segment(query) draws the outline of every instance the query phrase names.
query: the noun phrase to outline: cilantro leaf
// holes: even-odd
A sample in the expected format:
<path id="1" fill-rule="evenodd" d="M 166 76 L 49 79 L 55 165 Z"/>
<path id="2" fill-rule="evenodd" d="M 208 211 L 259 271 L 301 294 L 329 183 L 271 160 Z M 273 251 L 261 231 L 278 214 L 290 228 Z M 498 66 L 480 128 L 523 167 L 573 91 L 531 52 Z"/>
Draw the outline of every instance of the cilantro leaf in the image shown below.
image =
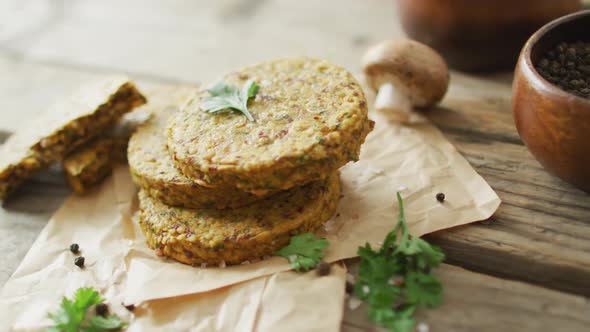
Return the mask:
<path id="1" fill-rule="evenodd" d="M 442 302 L 442 285 L 436 277 L 430 274 L 431 269 L 437 267 L 444 259 L 444 254 L 440 248 L 431 245 L 427 242 L 410 234 L 406 223 L 403 202 L 399 192 L 397 196 L 399 207 L 399 219 L 393 230 L 386 236 L 381 248 L 374 249 L 368 244 L 358 249 L 358 254 L 360 258 L 359 269 L 359 275 L 354 290 L 355 296 L 366 302 L 368 306 L 367 311 L 369 319 L 393 332 L 410 332 L 414 327 L 415 323 L 413 316 L 418 305 L 435 306 Z"/>
<path id="2" fill-rule="evenodd" d="M 248 80 L 242 87 L 241 89 L 235 86 L 227 84 L 224 82 L 219 82 L 208 89 L 210 96 L 203 97 L 201 105 L 201 110 L 210 113 L 216 113 L 224 111 L 233 110 L 239 111 L 247 117 L 249 121 L 254 121 L 253 116 L 249 113 L 247 105 L 249 100 L 255 97 L 260 87 L 252 80 Z"/>
<path id="3" fill-rule="evenodd" d="M 99 332 L 113 330 L 119 330 L 126 327 L 127 323 L 122 321 L 118 316 L 114 315 L 110 315 L 106 317 L 97 316 L 93 317 L 88 320 L 88 325 L 81 330 L 84 332 Z"/>
<path id="4" fill-rule="evenodd" d="M 83 310 L 87 310 L 90 306 L 98 304 L 104 301 L 101 297 L 99 293 L 92 288 L 86 287 L 88 288 L 80 288 L 75 292 L 74 296 L 74 300 L 77 308 Z"/>
<path id="5" fill-rule="evenodd" d="M 435 306 L 440 304 L 442 300 L 442 286 L 439 280 L 432 275 L 419 272 L 412 272 L 407 273 L 405 280 L 406 301 L 410 303 L 421 304 L 431 306 Z"/>
<path id="6" fill-rule="evenodd" d="M 246 82 L 242 88 L 241 94 L 241 98 L 244 103 L 244 107 L 248 106 L 246 105 L 247 101 L 251 98 L 254 98 L 259 90 L 260 87 L 252 80 L 250 80 Z"/>
<path id="7" fill-rule="evenodd" d="M 72 332 L 78 332 L 79 326 L 84 318 L 85 311 L 79 309 L 74 301 L 72 301 L 64 297 L 62 300 L 61 307 L 54 313 L 49 313 L 49 318 L 53 320 L 54 324 L 53 328 L 55 331 Z"/>
<path id="8" fill-rule="evenodd" d="M 63 297 L 60 308 L 53 313 L 49 313 L 49 318 L 53 320 L 54 324 L 48 331 L 55 332 L 77 332 L 81 331 L 88 332 L 98 332 L 116 330 L 121 329 L 127 325 L 116 316 L 112 315 L 106 318 L 98 316 L 86 320 L 86 314 L 90 308 L 104 301 L 98 292 L 92 288 L 79 288 L 75 293 L 72 300 L 65 297 Z"/>
<path id="9" fill-rule="evenodd" d="M 291 238 L 289 245 L 279 250 L 274 254 L 287 258 L 290 262 L 292 267 L 298 271 L 307 271 L 317 266 L 320 262 L 323 256 L 325 248 L 328 248 L 329 242 L 324 238 L 316 239 L 314 233 L 304 233 Z"/>
<path id="10" fill-rule="evenodd" d="M 415 262 L 416 266 L 419 270 L 426 271 L 432 268 L 436 268 L 444 261 L 445 255 L 439 247 L 432 245 L 420 238 L 415 238 L 416 246 L 420 248 L 420 254 L 415 256 Z"/>
<path id="11" fill-rule="evenodd" d="M 221 81 L 207 89 L 211 96 L 219 96 L 235 94 L 237 90 L 236 86 L 228 85 L 222 81 Z"/>

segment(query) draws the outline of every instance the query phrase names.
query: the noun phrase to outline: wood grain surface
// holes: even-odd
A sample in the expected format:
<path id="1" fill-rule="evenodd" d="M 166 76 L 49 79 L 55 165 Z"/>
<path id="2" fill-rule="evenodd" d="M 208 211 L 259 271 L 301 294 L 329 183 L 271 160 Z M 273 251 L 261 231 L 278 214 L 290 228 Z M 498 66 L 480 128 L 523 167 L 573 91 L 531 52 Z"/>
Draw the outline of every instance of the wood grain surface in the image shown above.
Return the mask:
<path id="1" fill-rule="evenodd" d="M 590 325 L 590 301 L 581 297 L 565 294 L 520 282 L 508 281 L 468 271 L 448 265 L 444 265 L 435 272 L 445 286 L 443 305 L 435 310 L 418 310 L 416 320 L 419 325 L 427 326 L 430 332 L 450 331 L 458 332 L 537 331 L 547 331 L 574 332 L 587 330 Z M 348 332 L 369 331 L 380 331 L 366 317 L 365 304 L 354 310 L 347 306 L 344 317 L 343 330 Z"/>
<path id="2" fill-rule="evenodd" d="M 590 195 L 579 190 L 548 174 L 530 154 L 519 138 L 512 120 L 510 83 L 498 78 L 475 78 L 457 74 L 453 81 L 456 87 L 440 107 L 429 114 L 429 118 L 444 131 L 458 149 L 499 195 L 503 202 L 496 214 L 488 221 L 432 234 L 428 238 L 444 248 L 449 257 L 449 262 L 474 270 L 499 276 L 528 281 L 544 286 L 590 297 Z M 469 85 L 469 90 L 460 87 Z"/>
<path id="3" fill-rule="evenodd" d="M 394 0 L 344 1 L 226 0 L 220 1 L 92 0 L 4 0 L 0 5 L 0 99 L 0 142 L 39 112 L 83 82 L 112 72 L 127 72 L 143 87 L 162 83 L 208 81 L 230 68 L 273 57 L 303 55 L 325 58 L 343 65 L 358 75 L 360 71 L 359 60 L 367 46 L 382 39 L 403 36 L 398 24 Z M 447 262 L 476 272 L 446 266 L 440 271 L 447 294 L 445 303 L 440 309 L 426 312 L 423 317 L 434 331 L 510 330 L 521 331 L 590 329 L 586 296 L 590 296 L 590 196 L 551 176 L 531 157 L 515 130 L 511 112 L 511 72 L 489 76 L 474 76 L 452 72 L 450 91 L 441 105 L 427 114 L 501 197 L 504 203 L 490 220 L 429 235 L 428 239 L 442 246 L 449 257 Z M 0 285 L 12 273 L 50 216 L 69 193 L 59 169 L 53 169 L 39 176 L 28 184 L 0 210 L 0 251 L 7 253 L 0 257 Z M 347 313 L 344 327 L 351 331 L 371 329 L 360 309 Z M 507 281 L 500 278 L 518 280 L 522 282 Z"/>

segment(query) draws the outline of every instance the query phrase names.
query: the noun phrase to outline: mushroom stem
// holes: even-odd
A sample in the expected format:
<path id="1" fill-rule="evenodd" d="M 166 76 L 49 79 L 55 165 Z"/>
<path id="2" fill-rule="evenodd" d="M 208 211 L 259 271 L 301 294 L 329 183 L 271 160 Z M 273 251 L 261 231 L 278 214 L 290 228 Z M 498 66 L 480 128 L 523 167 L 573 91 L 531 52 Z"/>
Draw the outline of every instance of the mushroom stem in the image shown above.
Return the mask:
<path id="1" fill-rule="evenodd" d="M 388 82 L 381 85 L 377 94 L 375 102 L 375 107 L 378 111 L 388 113 L 388 115 L 396 119 L 401 122 L 407 122 L 412 114 L 412 106 L 411 102 L 407 96 L 399 91 L 393 84 Z"/>

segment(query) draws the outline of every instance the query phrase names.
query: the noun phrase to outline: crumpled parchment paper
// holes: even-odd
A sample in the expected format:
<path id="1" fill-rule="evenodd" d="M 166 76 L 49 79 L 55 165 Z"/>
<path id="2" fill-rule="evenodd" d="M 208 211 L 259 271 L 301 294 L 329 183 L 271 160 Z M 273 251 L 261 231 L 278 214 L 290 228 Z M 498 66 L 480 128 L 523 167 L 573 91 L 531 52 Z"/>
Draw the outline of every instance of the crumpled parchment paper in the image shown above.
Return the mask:
<path id="1" fill-rule="evenodd" d="M 48 326 L 47 313 L 56 309 L 62 296 L 71 294 L 80 286 L 92 286 L 101 291 L 118 314 L 130 322 L 129 331 L 167 330 L 190 331 L 228 330 L 261 331 L 315 329 L 323 331 L 338 330 L 342 313 L 345 277 L 344 269 L 335 263 L 330 277 L 319 277 L 313 272 L 302 274 L 287 271 L 291 268 L 285 258 L 275 257 L 252 264 L 227 267 L 198 268 L 159 258 L 148 248 L 133 216 L 137 209 L 136 191 L 127 168 L 122 166 L 97 190 L 83 197 L 70 197 L 47 224 L 17 270 L 0 292 L 0 330 L 35 330 Z M 360 162 L 345 165 L 342 171 L 343 196 L 336 215 L 326 224 L 322 233 L 330 242 L 325 259 L 332 262 L 356 256 L 357 248 L 367 242 L 377 246 L 396 223 L 398 210 L 395 194 L 398 190 L 404 198 L 407 221 L 411 232 L 418 235 L 489 218 L 501 203 L 499 197 L 433 125 L 425 123 L 407 127 L 391 122 L 377 114 L 370 114 L 377 124 L 363 146 Z M 148 93 L 149 107 L 164 107 L 174 104 L 169 89 L 156 89 Z M 74 255 L 67 248 L 73 242 L 79 243 L 87 266 L 81 270 L 73 264 Z M 434 199 L 437 192 L 444 192 L 447 198 L 443 204 Z M 133 314 L 124 309 L 121 303 L 138 305 Z"/>

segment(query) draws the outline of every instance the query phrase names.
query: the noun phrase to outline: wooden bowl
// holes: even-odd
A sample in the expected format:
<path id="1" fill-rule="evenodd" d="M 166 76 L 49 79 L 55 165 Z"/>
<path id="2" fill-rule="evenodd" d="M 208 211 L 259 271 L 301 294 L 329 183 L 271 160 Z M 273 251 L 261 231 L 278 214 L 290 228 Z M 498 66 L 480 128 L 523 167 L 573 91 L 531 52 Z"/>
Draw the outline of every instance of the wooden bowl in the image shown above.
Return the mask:
<path id="1" fill-rule="evenodd" d="M 399 0 L 402 25 L 409 37 L 428 45 L 440 52 L 452 68 L 467 71 L 495 71 L 503 69 L 513 70 L 520 50 L 530 35 L 547 22 L 580 9 L 581 4 L 579 0 Z"/>
<path id="2" fill-rule="evenodd" d="M 579 40 L 590 41 L 588 34 L 590 23 L 590 10 L 586 10 L 557 19 L 544 26 L 531 37 L 523 48 L 516 68 L 513 86 L 513 114 L 519 134 L 531 152 L 548 171 L 590 193 L 590 100 L 569 93 L 547 81 L 538 73 L 534 66 L 545 53 L 549 49 L 563 41 L 570 42 Z"/>

